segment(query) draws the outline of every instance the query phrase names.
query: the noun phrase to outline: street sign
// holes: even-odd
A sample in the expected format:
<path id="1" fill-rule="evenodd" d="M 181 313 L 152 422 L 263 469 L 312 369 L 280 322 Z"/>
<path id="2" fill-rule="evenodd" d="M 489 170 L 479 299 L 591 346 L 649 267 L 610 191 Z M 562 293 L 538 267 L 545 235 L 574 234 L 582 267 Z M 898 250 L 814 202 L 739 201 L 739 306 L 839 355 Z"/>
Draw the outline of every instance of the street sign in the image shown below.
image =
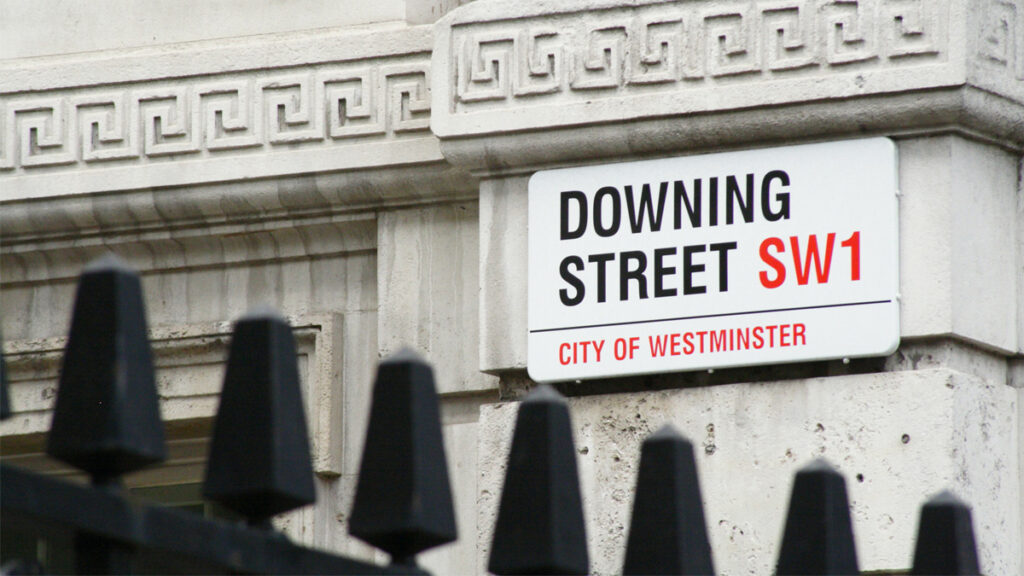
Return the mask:
<path id="1" fill-rule="evenodd" d="M 552 381 L 891 354 L 899 343 L 897 154 L 894 143 L 885 137 L 696 156 L 542 171 L 529 180 L 529 303 L 528 370 L 535 381 Z"/>

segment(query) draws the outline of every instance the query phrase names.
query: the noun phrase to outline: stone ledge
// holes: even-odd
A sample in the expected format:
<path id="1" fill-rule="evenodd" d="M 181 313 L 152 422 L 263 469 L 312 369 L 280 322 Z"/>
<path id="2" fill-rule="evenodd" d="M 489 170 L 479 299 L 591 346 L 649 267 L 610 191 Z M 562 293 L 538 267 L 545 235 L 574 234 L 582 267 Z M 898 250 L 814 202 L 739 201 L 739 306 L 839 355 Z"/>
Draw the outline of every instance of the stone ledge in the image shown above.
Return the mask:
<path id="1" fill-rule="evenodd" d="M 950 131 L 974 134 L 1019 150 L 1024 144 L 1024 52 L 1012 40 L 1024 27 L 1024 10 L 1005 0 L 988 0 L 978 9 L 965 0 L 890 3 L 879 0 L 759 5 L 737 2 L 562 0 L 533 5 L 481 0 L 455 10 L 439 22 L 435 38 L 432 129 L 442 140 L 447 160 L 491 176 L 510 169 L 586 159 L 667 154 L 673 149 L 739 145 L 753 141 L 853 136 L 857 134 Z"/>
<path id="2" fill-rule="evenodd" d="M 136 237 L 131 239 L 109 238 L 102 240 L 32 246 L 28 244 L 6 249 L 0 256 L 5 278 L 1 285 L 6 289 L 64 283 L 74 284 L 86 265 L 107 253 L 114 252 L 146 276 L 170 272 L 196 272 L 248 266 L 259 266 L 290 261 L 323 258 L 377 250 L 376 221 L 372 213 L 358 216 L 315 223 L 301 222 L 279 227 L 249 228 L 242 225 L 212 233 L 208 230 L 179 233 Z"/>
<path id="3" fill-rule="evenodd" d="M 382 207 L 396 207 L 476 198 L 476 181 L 466 173 L 441 161 L 403 166 L 392 166 L 326 173 L 303 173 L 280 177 L 178 187 L 152 187 L 114 193 L 78 194 L 46 199 L 47 211 L 38 211 L 39 199 L 24 198 L 0 201 L 0 240 L 5 252 L 59 248 L 173 237 L 299 227 L 366 217 Z M 74 182 L 82 176 L 78 171 L 48 178 L 51 184 L 62 179 Z"/>
<path id="4" fill-rule="evenodd" d="M 957 135 L 981 142 L 994 144 L 1016 153 L 1024 152 L 1024 106 L 977 88 L 962 86 L 939 89 L 925 93 L 913 92 L 900 94 L 815 100 L 757 108 L 748 108 L 565 127 L 554 125 L 542 131 L 509 132 L 490 134 L 485 137 L 465 136 L 441 139 L 441 147 L 447 161 L 480 177 L 487 177 L 529 174 L 539 169 L 743 149 L 819 141 L 874 136 L 906 138 L 928 135 Z"/>

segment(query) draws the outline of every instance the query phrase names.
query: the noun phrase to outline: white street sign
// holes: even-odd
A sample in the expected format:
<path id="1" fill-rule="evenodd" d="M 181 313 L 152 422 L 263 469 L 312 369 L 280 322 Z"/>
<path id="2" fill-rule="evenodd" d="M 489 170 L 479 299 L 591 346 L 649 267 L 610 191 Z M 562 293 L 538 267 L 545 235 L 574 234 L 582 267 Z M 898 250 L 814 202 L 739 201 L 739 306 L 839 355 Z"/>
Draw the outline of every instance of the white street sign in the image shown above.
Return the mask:
<path id="1" fill-rule="evenodd" d="M 889 354 L 899 343 L 897 177 L 896 147 L 889 139 L 875 138 L 537 172 L 529 181 L 529 374 L 539 382 Z"/>

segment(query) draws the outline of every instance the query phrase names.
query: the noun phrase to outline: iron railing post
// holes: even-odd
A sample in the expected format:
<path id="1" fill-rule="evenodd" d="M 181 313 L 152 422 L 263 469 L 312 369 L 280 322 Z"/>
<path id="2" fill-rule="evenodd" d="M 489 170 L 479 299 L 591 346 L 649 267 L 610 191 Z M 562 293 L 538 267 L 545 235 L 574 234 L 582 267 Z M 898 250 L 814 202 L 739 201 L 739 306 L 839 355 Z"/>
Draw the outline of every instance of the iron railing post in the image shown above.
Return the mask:
<path id="1" fill-rule="evenodd" d="M 294 340 L 291 328 L 285 319 L 269 309 L 257 309 L 240 318 L 234 327 L 220 403 L 215 421 L 203 490 L 204 496 L 240 514 L 253 526 L 270 529 L 270 518 L 277 514 L 316 502 L 316 498 Z"/>
<path id="2" fill-rule="evenodd" d="M 568 407 L 564 398 L 548 385 L 539 385 L 520 403 L 494 533 L 488 568 L 494 574 L 589 574 L 589 560 L 574 444 Z"/>
<path id="3" fill-rule="evenodd" d="M 439 407 L 432 368 L 412 350 L 404 349 L 380 363 L 373 389 L 371 408 L 357 486 L 349 524 L 350 534 L 389 553 L 393 564 L 416 567 L 415 556 L 425 550 L 454 541 L 457 537 L 453 503 L 442 436 Z"/>
<path id="4" fill-rule="evenodd" d="M 805 575 L 847 575 L 859 573 L 845 480 L 826 460 L 819 458 L 798 471 L 794 480 L 776 572 L 778 576 Z"/>
<path id="5" fill-rule="evenodd" d="M 671 425 L 666 425 L 643 441 L 642 447 L 631 522 L 623 570 L 623 575 L 710 575 L 714 572 L 692 442 L 682 437 Z"/>
<path id="6" fill-rule="evenodd" d="M 166 455 L 140 281 L 138 275 L 113 256 L 106 256 L 89 265 L 84 271 L 79 281 L 47 447 L 48 454 L 87 472 L 96 488 L 122 494 L 121 476 L 165 459 Z M 81 573 L 102 574 L 122 574 L 132 572 L 132 548 L 87 530 L 75 536 L 76 569 Z"/>
<path id="7" fill-rule="evenodd" d="M 911 574 L 921 576 L 956 575 L 961 576 L 977 576 L 980 572 L 970 507 L 949 491 L 944 491 L 930 499 L 922 506 Z"/>

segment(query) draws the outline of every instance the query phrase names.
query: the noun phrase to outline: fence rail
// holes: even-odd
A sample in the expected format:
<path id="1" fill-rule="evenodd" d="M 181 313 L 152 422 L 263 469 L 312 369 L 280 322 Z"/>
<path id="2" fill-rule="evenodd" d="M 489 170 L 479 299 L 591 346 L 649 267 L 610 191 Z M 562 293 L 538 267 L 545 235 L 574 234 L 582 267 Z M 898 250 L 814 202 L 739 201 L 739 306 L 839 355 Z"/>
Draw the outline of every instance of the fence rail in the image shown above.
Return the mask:
<path id="1" fill-rule="evenodd" d="M 387 567 L 298 546 L 272 528 L 272 516 L 313 502 L 315 497 L 294 343 L 287 321 L 269 309 L 251 312 L 235 323 L 204 485 L 204 495 L 245 518 L 243 523 L 227 523 L 138 501 L 125 494 L 121 476 L 166 458 L 139 276 L 109 256 L 86 267 L 79 282 L 47 453 L 90 474 L 92 485 L 77 485 L 0 463 L 0 509 L 4 529 L 72 542 L 76 573 L 426 574 L 415 564 L 418 553 L 454 541 L 457 535 L 433 374 L 428 364 L 411 352 L 401 352 L 379 364 L 349 532 L 392 556 Z M 537 386 L 520 404 L 487 569 L 496 574 L 587 574 L 590 569 L 569 410 L 564 398 L 548 386 Z M 692 443 L 667 426 L 643 441 L 623 574 L 710 574 L 714 573 Z M 776 574 L 857 574 L 858 567 L 844 478 L 821 459 L 796 472 Z M 970 508 L 950 493 L 942 493 L 923 505 L 911 574 L 979 574 Z M 0 549 L 5 574 L 47 570 L 30 559 L 11 558 Z M 0 418 L 11 415 L 5 368 L 0 355 Z"/>

